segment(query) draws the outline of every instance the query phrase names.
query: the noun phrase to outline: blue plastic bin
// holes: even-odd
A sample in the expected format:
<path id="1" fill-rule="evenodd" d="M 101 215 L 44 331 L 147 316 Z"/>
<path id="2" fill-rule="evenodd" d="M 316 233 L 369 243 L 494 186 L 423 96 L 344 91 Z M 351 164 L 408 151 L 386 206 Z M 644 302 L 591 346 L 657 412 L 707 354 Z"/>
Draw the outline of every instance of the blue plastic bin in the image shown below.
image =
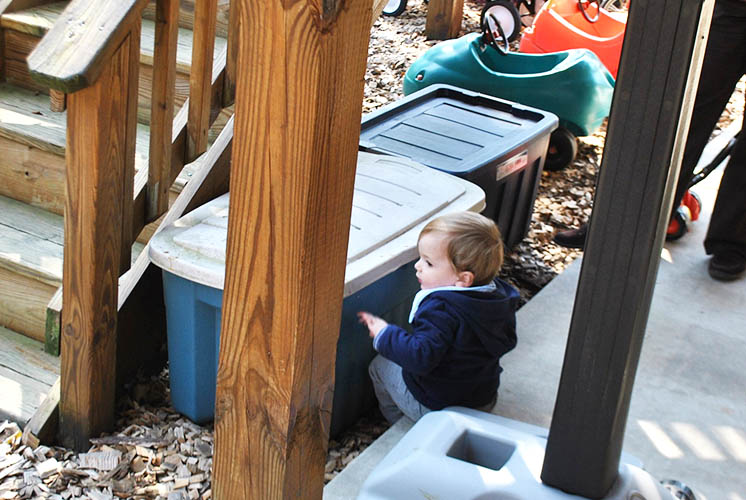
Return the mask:
<path id="1" fill-rule="evenodd" d="M 415 257 L 417 236 L 426 222 L 434 216 L 457 210 L 481 210 L 484 206 L 484 192 L 473 184 L 404 159 L 359 152 L 345 280 L 345 289 L 339 339 L 337 349 L 331 435 L 335 435 L 355 422 L 375 401 L 366 368 L 375 354 L 365 328 L 357 322 L 356 312 L 364 309 L 379 314 L 389 321 L 405 325 L 413 296 L 420 289 L 412 265 Z M 171 398 L 175 409 L 197 423 L 207 422 L 213 418 L 225 267 L 225 251 L 229 198 L 226 194 L 191 212 L 153 237 L 149 252 L 152 261 L 164 270 L 163 275 L 167 319 Z"/>

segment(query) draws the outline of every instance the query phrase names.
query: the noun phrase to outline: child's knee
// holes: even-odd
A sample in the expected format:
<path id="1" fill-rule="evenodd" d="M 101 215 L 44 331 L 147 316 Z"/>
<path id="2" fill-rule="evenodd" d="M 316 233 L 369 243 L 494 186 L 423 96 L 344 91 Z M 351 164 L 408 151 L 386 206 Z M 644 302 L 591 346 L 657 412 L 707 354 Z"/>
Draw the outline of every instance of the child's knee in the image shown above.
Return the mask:
<path id="1" fill-rule="evenodd" d="M 381 367 L 382 363 L 381 360 L 385 359 L 380 355 L 376 355 L 374 359 L 369 363 L 368 370 L 369 376 L 374 380 L 381 380 Z"/>

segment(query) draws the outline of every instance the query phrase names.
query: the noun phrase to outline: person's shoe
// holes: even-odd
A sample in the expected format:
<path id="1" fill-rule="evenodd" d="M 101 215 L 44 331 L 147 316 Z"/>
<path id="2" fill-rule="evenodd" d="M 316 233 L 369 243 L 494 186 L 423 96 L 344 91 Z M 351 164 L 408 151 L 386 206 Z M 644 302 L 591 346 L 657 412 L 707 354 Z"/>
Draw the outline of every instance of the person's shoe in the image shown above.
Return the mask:
<path id="1" fill-rule="evenodd" d="M 709 263 L 708 270 L 711 277 L 717 280 L 724 281 L 731 281 L 739 278 L 746 268 L 746 259 L 736 252 L 729 251 L 713 255 Z"/>
<path id="2" fill-rule="evenodd" d="M 564 247 L 571 248 L 584 249 L 588 226 L 587 223 L 582 225 L 578 228 L 559 232 L 554 236 L 553 241 L 557 244 Z"/>

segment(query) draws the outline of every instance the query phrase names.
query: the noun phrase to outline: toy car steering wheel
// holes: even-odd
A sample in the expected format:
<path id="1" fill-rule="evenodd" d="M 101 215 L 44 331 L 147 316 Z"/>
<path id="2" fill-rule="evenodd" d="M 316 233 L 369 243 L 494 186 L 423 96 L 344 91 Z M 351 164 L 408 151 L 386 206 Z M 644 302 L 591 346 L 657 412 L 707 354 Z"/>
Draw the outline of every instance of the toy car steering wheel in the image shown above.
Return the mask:
<path id="1" fill-rule="evenodd" d="M 598 0 L 578 0 L 578 7 L 581 12 L 583 16 L 587 21 L 591 23 L 595 23 L 599 18 L 600 10 L 600 6 Z M 586 3 L 591 4 L 596 4 L 597 10 L 595 17 L 591 17 L 587 10 L 585 5 Z"/>
<path id="2" fill-rule="evenodd" d="M 484 22 L 482 27 L 483 35 L 483 39 L 487 45 L 489 45 L 496 49 L 500 54 L 507 55 L 509 51 L 509 42 L 504 32 L 502 27 L 496 17 L 490 12 L 488 12 L 484 19 Z M 496 31 L 502 43 L 501 45 L 495 35 L 495 31 Z"/>

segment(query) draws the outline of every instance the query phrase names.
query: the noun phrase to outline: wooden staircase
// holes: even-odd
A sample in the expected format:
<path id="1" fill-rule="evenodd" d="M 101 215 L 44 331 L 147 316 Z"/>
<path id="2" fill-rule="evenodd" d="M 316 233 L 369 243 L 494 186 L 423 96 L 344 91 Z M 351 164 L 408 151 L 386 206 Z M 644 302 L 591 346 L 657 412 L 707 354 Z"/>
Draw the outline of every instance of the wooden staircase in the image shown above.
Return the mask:
<path id="1" fill-rule="evenodd" d="M 53 403 L 59 396 L 59 384 L 55 385 L 60 373 L 60 319 L 64 237 L 66 127 L 65 95 L 60 92 L 51 91 L 31 78 L 26 61 L 27 57 L 60 16 L 68 2 L 54 2 L 0 14 L 0 225 L 0 395 L 0 419 L 14 420 L 24 427 L 40 407 L 49 412 L 50 404 L 42 404 L 48 396 Z M 135 178 L 147 178 L 149 157 L 151 89 L 153 78 L 153 58 L 155 34 L 155 8 L 150 4 L 143 12 L 141 35 L 135 166 Z M 174 98 L 175 115 L 189 96 L 189 77 L 192 54 L 193 1 L 182 1 L 180 7 Z M 225 59 L 228 10 L 226 0 L 219 1 L 215 44 L 215 57 Z M 133 264 L 157 226 L 157 222 L 144 227 L 131 247 Z M 188 163 L 172 186 L 169 197 L 172 203 L 194 171 L 194 166 Z M 210 129 L 210 142 L 215 139 L 231 115 L 230 109 L 223 109 Z M 37 416 L 37 420 L 44 424 L 48 418 Z"/>

